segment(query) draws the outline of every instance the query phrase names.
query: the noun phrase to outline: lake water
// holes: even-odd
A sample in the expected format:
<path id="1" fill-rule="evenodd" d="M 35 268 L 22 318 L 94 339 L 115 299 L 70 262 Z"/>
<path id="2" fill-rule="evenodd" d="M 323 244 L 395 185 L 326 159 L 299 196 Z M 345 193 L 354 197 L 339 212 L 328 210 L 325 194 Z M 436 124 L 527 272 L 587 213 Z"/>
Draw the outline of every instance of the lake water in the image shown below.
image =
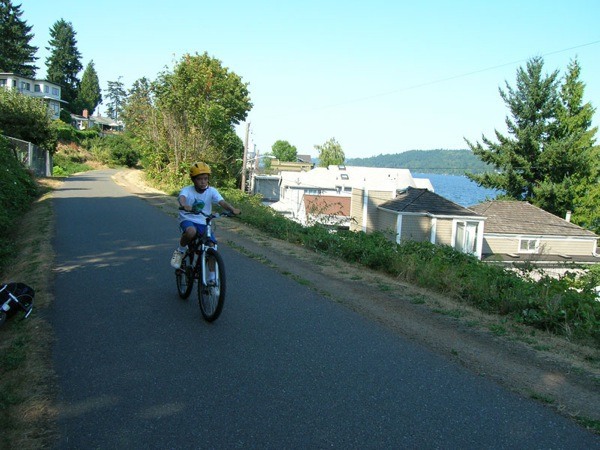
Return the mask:
<path id="1" fill-rule="evenodd" d="M 464 207 L 472 206 L 488 199 L 493 199 L 501 192 L 496 190 L 484 188 L 479 186 L 475 183 L 464 176 L 435 174 L 419 173 L 412 173 L 413 177 L 418 178 L 428 178 L 433 186 L 436 193 Z"/>

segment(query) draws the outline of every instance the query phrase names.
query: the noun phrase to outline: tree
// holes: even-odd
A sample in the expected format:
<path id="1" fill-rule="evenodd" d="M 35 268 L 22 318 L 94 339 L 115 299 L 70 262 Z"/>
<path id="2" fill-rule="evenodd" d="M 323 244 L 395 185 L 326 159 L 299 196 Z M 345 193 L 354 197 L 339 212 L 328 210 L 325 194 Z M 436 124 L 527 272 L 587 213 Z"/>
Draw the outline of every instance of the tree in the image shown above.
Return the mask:
<path id="1" fill-rule="evenodd" d="M 13 89 L 9 90 L 4 89 L 0 89 L 0 134 L 4 134 L 12 137 L 31 142 L 53 153 L 56 147 L 56 135 L 52 126 L 52 121 L 48 112 L 48 108 L 42 99 L 24 95 Z"/>
<path id="2" fill-rule="evenodd" d="M 0 71 L 14 73 L 34 79 L 37 68 L 34 64 L 37 59 L 35 56 L 38 48 L 30 45 L 30 41 L 35 36 L 31 32 L 33 26 L 29 26 L 21 18 L 22 13 L 21 9 L 21 5 L 14 6 L 10 0 L 0 0 L 0 39 L 2 43 L 0 46 Z"/>
<path id="3" fill-rule="evenodd" d="M 79 91 L 79 83 L 78 74 L 83 67 L 80 61 L 81 55 L 77 48 L 76 34 L 71 23 L 61 19 L 54 23 L 50 30 L 50 38 L 49 45 L 46 49 L 50 51 L 50 56 L 46 59 L 47 73 L 47 79 L 62 86 L 62 99 L 68 102 L 66 109 L 72 113 L 78 113 L 75 109 L 77 96 Z"/>
<path id="4" fill-rule="evenodd" d="M 330 165 L 340 165 L 344 163 L 345 159 L 345 155 L 340 144 L 333 138 L 331 138 L 326 142 L 322 145 L 315 145 L 315 149 L 319 152 L 319 167 L 327 167 Z"/>
<path id="5" fill-rule="evenodd" d="M 148 117 L 147 123 L 140 123 L 140 116 L 131 109 L 132 102 L 128 102 L 126 108 L 126 129 L 131 121 L 136 121 L 132 131 L 138 141 L 145 143 L 144 161 L 150 164 L 151 176 L 179 183 L 183 180 L 190 164 L 197 160 L 203 160 L 212 166 L 215 177 L 219 182 L 230 181 L 239 175 L 241 168 L 241 161 L 243 153 L 243 143 L 235 133 L 234 126 L 244 120 L 252 106 L 247 87 L 238 75 L 230 71 L 218 60 L 205 54 L 184 55 L 171 71 L 164 71 L 151 86 L 151 96 L 143 95 L 135 100 L 152 107 L 143 113 Z"/>
<path id="6" fill-rule="evenodd" d="M 102 96 L 97 73 L 96 72 L 93 61 L 90 61 L 86 67 L 83 74 L 79 88 L 77 98 L 74 103 L 74 108 L 78 114 L 81 114 L 83 110 L 87 110 L 90 116 L 93 114 L 96 108 L 102 101 Z"/>
<path id="7" fill-rule="evenodd" d="M 127 95 L 124 85 L 121 81 L 122 76 L 119 76 L 117 81 L 108 81 L 107 98 L 109 101 L 107 105 L 107 115 L 114 120 L 118 120 L 122 114 L 123 108 Z"/>
<path id="8" fill-rule="evenodd" d="M 557 133 L 562 137 L 570 138 L 572 144 L 567 150 L 569 159 L 574 161 L 565 173 L 565 180 L 573 184 L 574 197 L 572 203 L 564 206 L 565 210 L 572 206 L 573 213 L 572 220 L 579 225 L 600 233 L 600 146 L 595 145 L 595 135 L 598 127 L 592 127 L 592 121 L 595 110 L 589 102 L 583 103 L 585 84 L 580 80 L 581 68 L 576 58 L 569 65 L 560 92 L 560 102 L 557 115 Z M 560 167 L 560 163 L 550 162 Z"/>
<path id="9" fill-rule="evenodd" d="M 577 63 L 572 64 L 561 88 L 557 70 L 546 76 L 542 75 L 543 59 L 539 57 L 527 61 L 526 69 L 517 69 L 517 82 L 515 90 L 506 83 L 506 91 L 500 90 L 500 95 L 510 110 L 511 118 L 506 118 L 507 130 L 513 137 L 508 137 L 496 131 L 497 144 L 483 136 L 483 144 L 467 142 L 473 153 L 483 161 L 495 167 L 496 171 L 478 175 L 466 174 L 471 179 L 485 187 L 503 190 L 509 198 L 528 201 L 556 215 L 563 216 L 567 210 L 573 210 L 579 183 L 590 175 L 589 153 L 595 130 L 589 130 L 591 119 L 591 105 L 581 105 L 583 86 L 579 81 L 579 67 Z"/>
<path id="10" fill-rule="evenodd" d="M 297 150 L 295 146 L 291 145 L 288 141 L 282 140 L 277 140 L 272 147 L 272 152 L 275 157 L 281 161 L 296 161 L 297 157 Z"/>

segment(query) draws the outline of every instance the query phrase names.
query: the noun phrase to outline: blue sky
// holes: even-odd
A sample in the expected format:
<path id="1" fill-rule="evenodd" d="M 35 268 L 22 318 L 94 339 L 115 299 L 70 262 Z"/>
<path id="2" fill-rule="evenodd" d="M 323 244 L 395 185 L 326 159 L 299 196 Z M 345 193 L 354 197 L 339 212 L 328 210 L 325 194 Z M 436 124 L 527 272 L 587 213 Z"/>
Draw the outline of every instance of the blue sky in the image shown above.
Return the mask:
<path id="1" fill-rule="evenodd" d="M 314 147 L 335 137 L 349 159 L 416 149 L 466 148 L 464 138 L 477 142 L 483 134 L 493 139 L 495 129 L 504 132 L 508 111 L 498 93 L 498 87 L 515 86 L 516 70 L 534 56 L 544 57 L 546 72 L 563 71 L 575 56 L 583 69 L 581 78 L 586 84 L 585 99 L 598 108 L 600 101 L 600 3 L 596 0 L 552 0 L 428 1 L 414 2 L 382 0 L 358 1 L 227 1 L 180 0 L 175 2 L 149 0 L 127 1 L 12 0 L 14 4 L 21 4 L 22 18 L 34 28 L 32 44 L 38 47 L 38 77 L 44 78 L 50 27 L 61 18 L 73 24 L 84 67 L 93 59 L 102 89 L 120 77 L 126 88 L 142 76 L 154 80 L 159 72 L 171 68 L 185 53 L 207 53 L 247 81 L 254 106 L 249 114 L 251 145 L 264 155 L 276 140 L 288 140 L 301 154 L 318 155 Z M 244 136 L 245 124 L 239 125 L 237 134 Z M 593 119 L 596 127 L 600 123 L 598 111 Z"/>

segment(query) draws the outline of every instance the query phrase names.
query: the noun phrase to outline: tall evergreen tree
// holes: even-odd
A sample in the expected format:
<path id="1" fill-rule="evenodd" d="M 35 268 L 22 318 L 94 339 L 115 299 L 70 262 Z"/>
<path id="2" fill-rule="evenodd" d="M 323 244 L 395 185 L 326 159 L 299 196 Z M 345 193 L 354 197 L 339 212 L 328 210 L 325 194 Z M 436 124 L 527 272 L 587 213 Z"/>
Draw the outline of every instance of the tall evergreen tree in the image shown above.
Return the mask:
<path id="1" fill-rule="evenodd" d="M 594 144 L 595 128 L 590 130 L 593 108 L 589 103 L 583 104 L 584 84 L 579 80 L 580 68 L 576 60 L 571 63 L 561 84 L 557 70 L 549 75 L 542 75 L 543 61 L 541 56 L 528 61 L 525 69 L 519 68 L 517 72 L 517 82 L 515 90 L 507 84 L 507 91 L 500 90 L 500 94 L 511 112 L 511 117 L 506 119 L 507 128 L 512 137 L 508 137 L 496 131 L 497 144 L 483 136 L 483 144 L 467 142 L 473 153 L 483 161 L 493 166 L 497 171 L 478 175 L 467 174 L 468 177 L 485 187 L 503 190 L 509 198 L 528 201 L 558 216 L 564 216 L 566 212 L 576 210 L 578 204 L 590 202 L 582 193 L 597 185 L 598 175 L 598 151 Z"/>
<path id="2" fill-rule="evenodd" d="M 50 38 L 49 45 L 46 49 L 50 51 L 50 56 L 46 59 L 47 73 L 47 79 L 52 82 L 59 84 L 63 87 L 62 94 L 62 99 L 68 102 L 66 109 L 73 113 L 77 113 L 75 101 L 77 97 L 80 82 L 78 78 L 78 73 L 82 70 L 81 55 L 77 48 L 76 34 L 71 23 L 61 19 L 54 23 L 50 30 Z"/>
<path id="3" fill-rule="evenodd" d="M 77 98 L 74 104 L 77 114 L 81 114 L 83 110 L 87 110 L 90 116 L 93 114 L 96 108 L 102 101 L 102 96 L 97 73 L 95 69 L 93 61 L 90 61 L 86 67 L 83 74 L 79 88 Z"/>
<path id="4" fill-rule="evenodd" d="M 38 49 L 30 44 L 31 39 L 35 36 L 31 32 L 33 26 L 28 26 L 25 21 L 21 19 L 22 12 L 21 5 L 14 6 L 10 0 L 0 0 L 0 71 L 14 73 L 31 78 L 35 78 L 35 74 L 38 68 L 34 64 L 37 59 L 35 55 Z"/>
<path id="5" fill-rule="evenodd" d="M 584 103 L 584 96 L 585 84 L 580 80 L 581 68 L 576 58 L 569 65 L 560 92 L 560 103 L 557 116 L 558 132 L 561 136 L 570 137 L 573 143 L 569 152 L 578 163 L 565 178 L 573 180 L 574 190 L 574 198 L 571 206 L 573 212 L 572 221 L 600 234 L 600 146 L 595 145 L 597 128 L 592 126 L 592 121 L 595 110 L 590 102 Z M 565 209 L 569 209 L 568 205 Z"/>
<path id="6" fill-rule="evenodd" d="M 121 75 L 117 81 L 108 81 L 107 97 L 108 101 L 107 108 L 107 115 L 111 118 L 115 120 L 119 119 L 123 111 L 123 109 L 127 95 L 124 85 L 121 81 Z"/>
<path id="7" fill-rule="evenodd" d="M 521 68 L 517 69 L 517 82 L 515 90 L 506 81 L 506 91 L 499 89 L 500 95 L 510 110 L 512 118 L 506 117 L 507 130 L 514 138 L 508 137 L 497 131 L 495 132 L 498 143 L 494 143 L 483 135 L 482 140 L 486 148 L 478 142 L 476 144 L 466 141 L 473 153 L 483 161 L 495 167 L 498 171 L 478 175 L 468 174 L 470 178 L 485 187 L 503 190 L 508 197 L 520 200 L 531 200 L 534 195 L 534 187 L 543 177 L 542 171 L 546 169 L 537 162 L 547 144 L 551 135 L 549 125 L 550 121 L 555 117 L 558 100 L 557 88 L 558 70 L 547 76 L 542 75 L 543 59 L 538 57 L 528 61 L 525 69 Z"/>

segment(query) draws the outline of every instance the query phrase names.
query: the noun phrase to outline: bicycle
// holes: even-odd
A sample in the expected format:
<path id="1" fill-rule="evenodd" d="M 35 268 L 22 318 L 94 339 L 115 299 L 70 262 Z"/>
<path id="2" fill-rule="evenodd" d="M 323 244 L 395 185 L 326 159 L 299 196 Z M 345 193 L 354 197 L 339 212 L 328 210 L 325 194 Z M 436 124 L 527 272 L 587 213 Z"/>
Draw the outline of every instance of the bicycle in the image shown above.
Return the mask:
<path id="1" fill-rule="evenodd" d="M 179 297 L 186 300 L 192 292 L 195 280 L 198 280 L 197 288 L 199 305 L 202 316 L 208 322 L 212 322 L 218 318 L 222 311 L 226 293 L 226 283 L 225 268 L 223 260 L 217 249 L 217 245 L 211 239 L 213 235 L 212 230 L 212 221 L 221 217 L 231 217 L 230 213 L 215 213 L 207 215 L 201 211 L 197 213 L 189 212 L 193 214 L 202 214 L 206 219 L 206 228 L 203 234 L 197 233 L 194 239 L 190 242 L 182 260 L 180 268 L 175 270 L 176 281 Z M 214 269 L 215 275 L 215 280 L 208 280 L 209 269 Z"/>

